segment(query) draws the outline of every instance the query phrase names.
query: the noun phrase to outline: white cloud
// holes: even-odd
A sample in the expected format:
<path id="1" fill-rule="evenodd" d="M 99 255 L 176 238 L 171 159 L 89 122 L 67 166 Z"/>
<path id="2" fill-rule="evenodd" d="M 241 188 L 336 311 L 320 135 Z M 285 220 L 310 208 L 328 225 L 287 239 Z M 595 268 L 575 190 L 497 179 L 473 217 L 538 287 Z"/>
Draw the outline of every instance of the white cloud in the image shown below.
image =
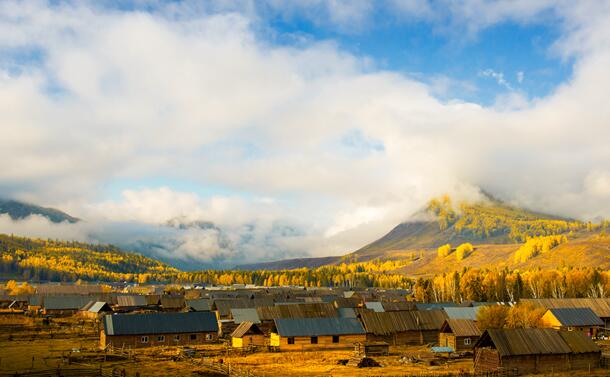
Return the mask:
<path id="1" fill-rule="evenodd" d="M 545 98 L 529 100 L 517 92 L 497 99 L 494 107 L 488 108 L 454 97 L 438 100 L 434 95 L 454 93 L 452 81 L 422 80 L 376 69 L 370 61 L 341 50 L 331 42 L 307 42 L 297 47 L 276 46 L 258 37 L 259 10 L 246 6 L 243 12 L 193 12 L 187 5 L 175 7 L 171 16 L 142 12 L 122 12 L 83 5 L 2 2 L 0 6 L 0 51 L 27 49 L 40 52 L 42 62 L 21 62 L 22 69 L 15 73 L 0 63 L 0 161 L 0 189 L 6 194 L 64 208 L 103 226 L 104 237 L 137 244 L 137 234 L 110 224 L 137 222 L 140 231 L 165 245 L 175 241 L 175 232 L 155 234 L 159 225 L 174 217 L 212 222 L 223 230 L 205 229 L 183 232 L 174 248 L 181 255 L 202 259 L 276 258 L 280 256 L 342 254 L 376 238 L 419 208 L 429 197 L 477 185 L 534 208 L 573 216 L 610 215 L 610 205 L 598 198 L 605 192 L 604 169 L 610 162 L 607 94 L 610 87 L 608 9 L 579 5 L 569 9 L 563 2 L 489 2 L 473 1 L 448 10 L 452 22 L 473 32 L 502 21 L 534 22 L 548 12 L 561 20 L 564 34 L 554 47 L 555 53 L 576 58 L 573 77 Z M 126 190 L 120 198 L 106 199 L 105 186 L 113 182 L 144 180 L 151 177 L 186 180 L 205 188 L 208 184 L 242 194 L 208 196 L 149 185 L 148 189 Z M 351 9 L 333 8 L 341 3 L 315 3 L 332 10 L 335 22 L 357 19 L 365 28 L 371 4 L 363 2 Z M 422 2 L 401 3 L 410 16 L 438 22 Z M 355 131 L 374 153 L 345 142 Z M 489 70 L 482 72 L 510 90 L 504 74 Z M 80 237 L 87 229 L 60 238 Z M 18 229 L 3 223 L 3 230 Z"/>

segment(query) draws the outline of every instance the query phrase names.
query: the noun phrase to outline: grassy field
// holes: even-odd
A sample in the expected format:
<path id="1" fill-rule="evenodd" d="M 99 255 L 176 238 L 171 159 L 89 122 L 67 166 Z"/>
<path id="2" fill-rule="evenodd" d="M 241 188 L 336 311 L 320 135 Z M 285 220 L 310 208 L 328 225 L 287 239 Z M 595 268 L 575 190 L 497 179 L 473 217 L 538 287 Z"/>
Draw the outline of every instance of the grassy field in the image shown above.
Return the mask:
<path id="1" fill-rule="evenodd" d="M 243 353 L 229 352 L 223 344 L 210 345 L 197 347 L 193 358 L 180 357 L 183 349 L 176 347 L 152 348 L 123 353 L 105 353 L 98 348 L 97 324 L 76 319 L 56 319 L 49 325 L 43 325 L 42 320 L 13 315 L 0 315 L 0 376 L 21 372 L 60 369 L 83 368 L 102 370 L 109 374 L 112 370 L 120 372 L 124 370 L 126 376 L 210 376 L 221 375 L 209 366 L 230 365 L 235 372 L 247 373 L 251 376 L 418 376 L 438 376 L 472 370 L 472 358 L 441 361 L 439 365 L 432 366 L 425 362 L 412 364 L 401 361 L 404 356 L 412 356 L 427 361 L 433 357 L 425 347 L 391 347 L 389 356 L 373 358 L 383 366 L 376 368 L 357 368 L 340 365 L 339 361 L 349 359 L 352 354 L 352 350 L 305 352 L 267 352 Z M 554 376 L 608 376 L 608 370 L 599 370 L 592 373 L 555 373 Z"/>

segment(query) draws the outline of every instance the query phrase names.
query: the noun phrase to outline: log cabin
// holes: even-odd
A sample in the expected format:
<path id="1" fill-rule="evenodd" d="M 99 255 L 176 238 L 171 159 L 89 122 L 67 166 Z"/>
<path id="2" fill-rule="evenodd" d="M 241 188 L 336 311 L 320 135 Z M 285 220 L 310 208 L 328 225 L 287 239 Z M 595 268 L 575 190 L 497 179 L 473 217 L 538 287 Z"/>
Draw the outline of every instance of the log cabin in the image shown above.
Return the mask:
<path id="1" fill-rule="evenodd" d="M 447 319 L 441 327 L 439 337 L 439 345 L 443 347 L 450 347 L 456 352 L 471 351 L 481 335 L 481 331 L 477 326 L 475 321 L 467 319 Z"/>
<path id="2" fill-rule="evenodd" d="M 366 333 L 359 320 L 354 318 L 292 318 L 288 319 L 274 319 L 274 327 L 270 335 L 270 346 L 279 348 L 282 351 L 287 351 L 296 350 L 301 351 L 308 350 L 331 349 L 353 348 L 355 343 L 366 341 Z"/>
<path id="3" fill-rule="evenodd" d="M 245 321 L 240 323 L 238 327 L 231 333 L 232 347 L 237 348 L 245 348 L 251 346 L 263 346 L 267 345 L 267 339 L 263 330 L 258 324 L 251 322 Z"/>
<path id="4" fill-rule="evenodd" d="M 443 323 L 447 318 L 446 313 L 442 310 L 424 310 L 422 311 L 375 312 L 371 311 L 363 311 L 359 313 L 362 322 L 367 334 L 367 341 L 373 342 L 378 341 L 388 342 L 391 345 L 412 345 L 435 344 L 439 341 L 439 337 L 440 329 Z"/>
<path id="5" fill-rule="evenodd" d="M 598 367 L 600 363 L 601 351 L 593 341 L 580 332 L 571 332 L 548 329 L 529 328 L 525 329 L 488 329 L 481 335 L 474 348 L 474 373 L 502 372 L 513 373 L 517 375 L 537 373 L 559 372 L 563 371 L 584 369 L 586 370 Z"/>
<path id="6" fill-rule="evenodd" d="M 186 312 L 178 313 L 172 312 L 170 313 L 124 314 L 107 315 L 103 317 L 103 329 L 100 335 L 100 345 L 103 349 L 110 346 L 117 348 L 139 348 L 155 346 L 179 346 L 212 343 L 218 339 L 219 329 L 218 322 L 215 314 L 211 312 Z"/>
<path id="7" fill-rule="evenodd" d="M 604 326 L 604 322 L 589 308 L 551 308 L 553 309 L 548 309 L 541 319 L 544 327 L 553 328 L 553 329 L 571 331 L 578 331 L 583 333 L 590 337 L 596 337 L 599 328 Z"/>

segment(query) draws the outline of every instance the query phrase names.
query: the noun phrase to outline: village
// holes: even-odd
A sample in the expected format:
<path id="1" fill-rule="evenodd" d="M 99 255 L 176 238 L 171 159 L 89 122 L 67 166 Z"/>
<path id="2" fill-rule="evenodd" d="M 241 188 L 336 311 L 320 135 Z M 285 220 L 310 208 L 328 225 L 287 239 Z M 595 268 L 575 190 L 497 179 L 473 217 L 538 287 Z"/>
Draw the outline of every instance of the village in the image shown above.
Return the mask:
<path id="1" fill-rule="evenodd" d="M 266 376 L 274 375 L 417 376 L 517 376 L 540 373 L 559 375 L 608 375 L 610 344 L 606 336 L 610 319 L 610 298 L 524 299 L 517 303 L 487 302 L 414 302 L 410 290 L 369 288 L 355 291 L 347 288 L 261 287 L 240 284 L 231 286 L 98 285 L 88 284 L 38 284 L 34 293 L 12 296 L 0 291 L 0 376 L 78 376 L 83 375 L 126 376 L 203 375 Z M 529 316 L 538 315 L 536 327 L 504 328 L 487 323 L 483 316 L 520 307 L 533 308 Z"/>

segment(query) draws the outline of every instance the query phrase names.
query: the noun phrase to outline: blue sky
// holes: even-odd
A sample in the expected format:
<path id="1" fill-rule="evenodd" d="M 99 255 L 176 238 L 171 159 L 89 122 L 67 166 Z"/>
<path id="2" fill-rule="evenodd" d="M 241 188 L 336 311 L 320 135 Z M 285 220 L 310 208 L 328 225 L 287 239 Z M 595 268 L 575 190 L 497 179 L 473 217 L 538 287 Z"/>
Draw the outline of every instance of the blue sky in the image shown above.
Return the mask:
<path id="1" fill-rule="evenodd" d="M 560 36 L 558 20 L 544 19 L 536 23 L 522 23 L 508 20 L 484 29 L 475 35 L 459 35 L 453 31 L 441 30 L 438 25 L 423 20 L 392 20 L 391 15 L 378 10 L 364 27 L 347 31 L 334 25 L 317 22 L 308 17 L 301 17 L 297 14 L 289 18 L 279 16 L 269 20 L 269 27 L 274 31 L 269 38 L 274 43 L 294 44 L 297 39 L 334 41 L 343 49 L 355 55 L 372 59 L 375 69 L 392 70 L 425 81 L 440 77 L 445 77 L 469 85 L 471 91 L 458 86 L 439 97 L 460 99 L 479 103 L 485 106 L 492 105 L 496 96 L 511 90 L 517 91 L 530 98 L 546 96 L 570 77 L 573 63 L 572 59 L 563 59 L 552 52 L 551 48 Z M 511 88 L 482 73 L 489 70 L 503 74 L 506 81 Z"/>

